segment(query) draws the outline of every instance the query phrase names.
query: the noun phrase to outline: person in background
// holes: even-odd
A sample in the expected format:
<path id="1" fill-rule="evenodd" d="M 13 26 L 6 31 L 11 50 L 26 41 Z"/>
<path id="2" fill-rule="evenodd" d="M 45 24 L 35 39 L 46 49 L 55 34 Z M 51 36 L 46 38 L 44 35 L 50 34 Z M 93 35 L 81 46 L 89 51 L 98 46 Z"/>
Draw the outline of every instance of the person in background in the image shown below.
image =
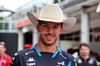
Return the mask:
<path id="1" fill-rule="evenodd" d="M 6 46 L 5 42 L 0 42 L 0 66 L 9 66 L 11 59 L 12 59 L 11 56 L 5 53 L 7 49 Z"/>
<path id="2" fill-rule="evenodd" d="M 74 57 L 67 53 L 61 50 L 57 45 L 57 40 L 59 36 L 59 35 L 64 31 L 62 30 L 67 31 L 67 29 L 71 28 L 76 22 L 76 18 L 75 17 L 71 17 L 67 19 L 64 22 L 63 19 L 63 13 L 61 9 L 58 4 L 46 4 L 48 5 L 44 6 L 45 7 L 41 10 L 39 18 L 37 18 L 30 12 L 27 13 L 28 17 L 33 24 L 36 28 L 39 33 L 39 39 L 38 43 L 36 43 L 33 47 L 19 51 L 20 52 L 15 53 L 13 58 L 10 64 L 10 66 L 77 66 L 75 62 L 75 61 Z"/>
<path id="3" fill-rule="evenodd" d="M 98 65 L 97 61 L 95 57 L 90 56 L 90 50 L 89 45 L 85 43 L 81 43 L 79 47 L 79 50 L 80 56 L 76 58 L 77 66 L 98 66 Z"/>

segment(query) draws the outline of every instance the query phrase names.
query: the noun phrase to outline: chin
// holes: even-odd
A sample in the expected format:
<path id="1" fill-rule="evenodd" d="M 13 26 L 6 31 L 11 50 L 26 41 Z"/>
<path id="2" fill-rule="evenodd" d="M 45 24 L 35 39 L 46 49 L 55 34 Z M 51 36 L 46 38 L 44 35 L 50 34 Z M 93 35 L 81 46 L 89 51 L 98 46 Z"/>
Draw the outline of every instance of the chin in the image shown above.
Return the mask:
<path id="1" fill-rule="evenodd" d="M 47 46 L 51 46 L 55 43 L 53 42 L 45 42 L 44 44 Z"/>
<path id="2" fill-rule="evenodd" d="M 44 44 L 47 46 L 52 46 L 54 44 Z"/>

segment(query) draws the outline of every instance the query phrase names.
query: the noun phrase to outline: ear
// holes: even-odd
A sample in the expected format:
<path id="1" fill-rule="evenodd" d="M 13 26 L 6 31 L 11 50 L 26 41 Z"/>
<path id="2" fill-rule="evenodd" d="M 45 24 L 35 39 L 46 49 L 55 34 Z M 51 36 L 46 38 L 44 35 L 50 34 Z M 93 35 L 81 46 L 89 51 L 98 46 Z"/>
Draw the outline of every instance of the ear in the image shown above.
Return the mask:
<path id="1" fill-rule="evenodd" d="M 63 26 L 60 30 L 60 35 L 63 31 Z"/>
<path id="2" fill-rule="evenodd" d="M 38 25 L 37 23 L 36 28 L 39 33 L 39 24 Z"/>

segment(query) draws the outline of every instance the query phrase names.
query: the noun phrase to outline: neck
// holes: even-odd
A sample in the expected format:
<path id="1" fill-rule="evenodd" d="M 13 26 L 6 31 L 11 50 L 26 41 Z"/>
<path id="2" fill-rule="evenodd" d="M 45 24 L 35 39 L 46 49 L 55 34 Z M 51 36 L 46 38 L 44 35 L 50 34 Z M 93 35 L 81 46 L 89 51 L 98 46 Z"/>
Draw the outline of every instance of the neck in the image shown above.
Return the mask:
<path id="1" fill-rule="evenodd" d="M 85 55 L 87 56 L 80 56 L 85 60 L 87 60 L 89 57 L 89 55 Z"/>
<path id="2" fill-rule="evenodd" d="M 56 44 L 54 44 L 50 46 L 46 46 L 46 45 L 41 43 L 40 41 L 36 46 L 39 51 L 42 52 L 47 52 L 54 53 L 57 49 Z"/>

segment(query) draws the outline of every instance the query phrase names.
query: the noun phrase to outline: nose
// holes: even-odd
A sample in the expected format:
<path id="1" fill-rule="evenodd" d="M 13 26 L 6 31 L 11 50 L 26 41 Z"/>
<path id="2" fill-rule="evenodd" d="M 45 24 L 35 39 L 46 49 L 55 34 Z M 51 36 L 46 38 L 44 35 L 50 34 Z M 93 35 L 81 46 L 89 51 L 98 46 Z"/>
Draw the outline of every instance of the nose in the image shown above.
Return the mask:
<path id="1" fill-rule="evenodd" d="M 51 27 L 48 28 L 48 33 L 52 34 L 53 32 L 53 28 Z"/>

